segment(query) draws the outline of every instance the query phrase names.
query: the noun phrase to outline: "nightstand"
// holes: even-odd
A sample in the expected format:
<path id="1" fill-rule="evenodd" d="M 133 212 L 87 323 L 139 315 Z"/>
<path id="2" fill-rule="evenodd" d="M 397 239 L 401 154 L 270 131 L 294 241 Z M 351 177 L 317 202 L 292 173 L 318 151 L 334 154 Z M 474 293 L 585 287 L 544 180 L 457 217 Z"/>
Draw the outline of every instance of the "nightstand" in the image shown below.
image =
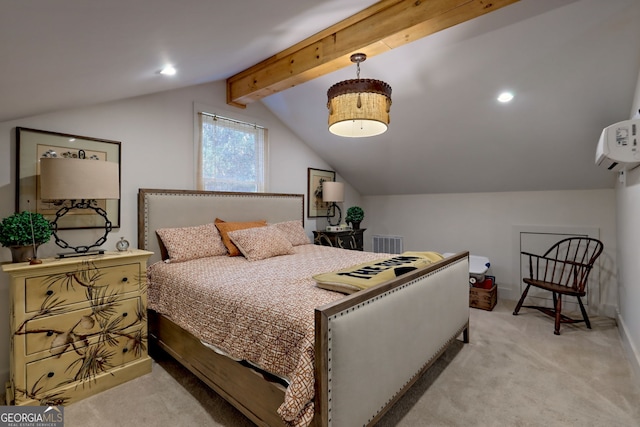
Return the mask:
<path id="1" fill-rule="evenodd" d="M 7 385 L 6 403 L 12 405 L 63 405 L 95 394 L 144 374 L 151 372 L 151 361 L 147 352 L 147 328 L 146 263 L 151 252 L 139 250 L 108 252 L 102 255 L 57 259 L 43 259 L 41 264 L 18 263 L 2 265 L 2 270 L 10 275 L 10 328 L 11 334 L 10 381 Z"/>
<path id="2" fill-rule="evenodd" d="M 335 247 L 346 249 L 363 251 L 363 234 L 366 229 L 356 229 L 358 230 L 339 231 L 335 232 L 327 231 L 313 231 L 314 235 L 314 244 Z"/>

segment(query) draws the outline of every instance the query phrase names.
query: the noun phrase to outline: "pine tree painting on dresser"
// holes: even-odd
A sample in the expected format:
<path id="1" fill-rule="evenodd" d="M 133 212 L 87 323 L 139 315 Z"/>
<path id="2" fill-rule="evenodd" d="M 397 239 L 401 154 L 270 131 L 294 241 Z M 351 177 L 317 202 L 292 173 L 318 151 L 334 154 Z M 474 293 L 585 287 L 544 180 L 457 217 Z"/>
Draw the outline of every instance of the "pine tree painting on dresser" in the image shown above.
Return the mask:
<path id="1" fill-rule="evenodd" d="M 3 270 L 10 275 L 10 316 L 11 338 L 10 380 L 7 386 L 6 404 L 14 405 L 65 405 L 95 394 L 152 371 L 147 349 L 147 331 L 146 262 L 152 252 L 133 250 L 124 252 L 108 252 L 103 255 L 61 259 L 46 259 L 39 265 L 24 263 L 3 265 Z"/>

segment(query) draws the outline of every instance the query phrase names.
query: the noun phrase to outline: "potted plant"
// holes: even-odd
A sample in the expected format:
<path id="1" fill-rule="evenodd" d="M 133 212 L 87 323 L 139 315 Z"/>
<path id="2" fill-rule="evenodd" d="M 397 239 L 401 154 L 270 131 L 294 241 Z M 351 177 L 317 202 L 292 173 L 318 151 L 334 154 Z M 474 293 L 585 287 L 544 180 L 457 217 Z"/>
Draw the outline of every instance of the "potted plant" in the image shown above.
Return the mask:
<path id="1" fill-rule="evenodd" d="M 25 262 L 36 258 L 36 250 L 39 245 L 49 241 L 52 234 L 52 230 L 50 222 L 44 218 L 41 214 L 24 211 L 12 215 L 3 219 L 0 223 L 0 244 L 5 247 L 9 247 L 12 253 L 12 262 Z"/>
<path id="2" fill-rule="evenodd" d="M 350 223 L 353 229 L 356 230 L 360 228 L 360 223 L 364 218 L 364 213 L 363 209 L 357 206 L 353 206 L 348 208 L 345 220 Z"/>

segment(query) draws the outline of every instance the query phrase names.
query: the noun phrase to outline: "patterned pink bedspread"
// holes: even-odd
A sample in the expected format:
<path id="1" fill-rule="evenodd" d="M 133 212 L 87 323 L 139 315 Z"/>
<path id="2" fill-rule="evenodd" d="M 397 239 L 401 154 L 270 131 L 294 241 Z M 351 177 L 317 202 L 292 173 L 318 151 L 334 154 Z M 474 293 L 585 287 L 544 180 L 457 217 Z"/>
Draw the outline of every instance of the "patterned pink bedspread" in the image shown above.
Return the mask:
<path id="1" fill-rule="evenodd" d="M 243 257 L 218 256 L 177 263 L 155 263 L 149 267 L 149 307 L 166 316 L 201 340 L 223 350 L 231 357 L 248 361 L 267 371 L 286 378 L 291 382 L 285 393 L 285 400 L 278 411 L 283 420 L 291 426 L 307 426 L 314 415 L 314 308 L 341 298 L 342 294 L 317 288 L 311 275 L 337 270 L 368 261 L 389 257 L 381 254 L 345 250 L 310 244 L 295 247 L 297 254 L 281 256 L 250 262 Z"/>

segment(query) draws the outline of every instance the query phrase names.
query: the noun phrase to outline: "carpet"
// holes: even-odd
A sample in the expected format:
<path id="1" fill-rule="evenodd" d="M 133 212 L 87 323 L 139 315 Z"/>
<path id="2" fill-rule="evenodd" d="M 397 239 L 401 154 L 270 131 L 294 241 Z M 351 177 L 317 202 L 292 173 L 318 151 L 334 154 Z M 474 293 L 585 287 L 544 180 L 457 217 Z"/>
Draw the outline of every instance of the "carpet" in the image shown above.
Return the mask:
<path id="1" fill-rule="evenodd" d="M 377 425 L 384 427 L 452 426 L 525 426 L 640 427 L 640 384 L 624 354 L 614 319 L 599 317 L 591 318 L 593 330 L 588 330 L 584 324 L 562 325 L 560 337 L 553 334 L 553 320 L 535 310 L 523 308 L 518 316 L 512 316 L 514 301 L 500 301 L 493 311 L 470 309 L 470 344 L 458 342 L 451 346 L 384 417 Z M 152 373 L 68 406 L 65 410 L 65 427 L 96 427 L 133 426 L 176 427 L 198 426 L 251 427 L 252 423 L 195 377 L 167 356 L 154 362 Z"/>

